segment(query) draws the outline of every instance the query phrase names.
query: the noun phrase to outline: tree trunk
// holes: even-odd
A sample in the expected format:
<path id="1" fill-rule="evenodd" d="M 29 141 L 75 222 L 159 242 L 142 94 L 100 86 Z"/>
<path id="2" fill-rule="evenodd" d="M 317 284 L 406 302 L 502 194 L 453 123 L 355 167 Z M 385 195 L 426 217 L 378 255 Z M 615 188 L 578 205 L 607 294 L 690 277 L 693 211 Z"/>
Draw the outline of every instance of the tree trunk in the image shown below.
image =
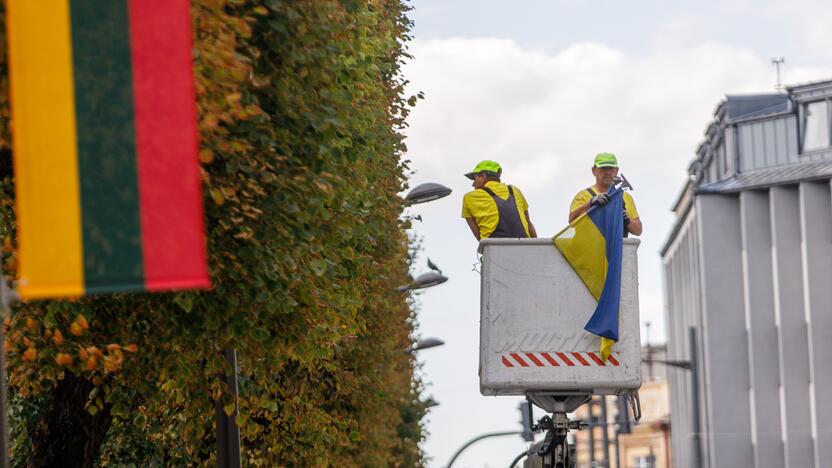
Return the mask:
<path id="1" fill-rule="evenodd" d="M 99 456 L 99 450 L 105 438 L 111 423 L 110 405 L 106 404 L 96 415 L 92 415 L 84 408 L 90 392 L 94 387 L 89 381 L 67 371 L 63 380 L 59 381 L 57 387 L 52 391 L 47 404 L 32 434 L 32 447 L 27 459 L 27 467 L 38 467 L 90 468 L 95 466 Z"/>

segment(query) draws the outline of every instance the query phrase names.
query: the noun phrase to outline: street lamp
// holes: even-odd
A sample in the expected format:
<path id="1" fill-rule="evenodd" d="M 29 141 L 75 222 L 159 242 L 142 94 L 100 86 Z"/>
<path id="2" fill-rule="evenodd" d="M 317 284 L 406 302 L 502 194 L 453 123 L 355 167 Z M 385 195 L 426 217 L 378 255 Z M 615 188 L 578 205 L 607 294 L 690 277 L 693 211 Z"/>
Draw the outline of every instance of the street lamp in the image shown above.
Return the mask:
<path id="1" fill-rule="evenodd" d="M 440 339 L 436 338 L 426 338 L 418 341 L 411 347 L 406 350 L 407 353 L 411 353 L 417 351 L 436 347 L 441 346 L 446 343 Z"/>
<path id="2" fill-rule="evenodd" d="M 410 205 L 424 203 L 448 196 L 453 190 L 438 183 L 423 183 L 410 190 L 405 197 L 406 202 Z"/>
<path id="3" fill-rule="evenodd" d="M 431 287 L 445 282 L 449 279 L 447 277 L 436 272 L 434 271 L 426 273 L 420 275 L 408 284 L 397 287 L 397 291 L 403 292 Z"/>

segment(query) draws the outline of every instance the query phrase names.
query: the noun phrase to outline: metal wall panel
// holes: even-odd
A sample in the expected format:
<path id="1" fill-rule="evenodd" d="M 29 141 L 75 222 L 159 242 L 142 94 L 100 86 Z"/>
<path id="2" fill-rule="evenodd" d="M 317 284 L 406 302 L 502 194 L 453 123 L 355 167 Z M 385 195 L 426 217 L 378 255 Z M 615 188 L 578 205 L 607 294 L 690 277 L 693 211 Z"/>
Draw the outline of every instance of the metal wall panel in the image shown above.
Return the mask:
<path id="1" fill-rule="evenodd" d="M 737 164 L 736 143 L 736 134 L 733 127 L 729 127 L 725 129 L 724 138 L 722 144 L 722 151 L 726 158 L 728 171 L 732 174 L 736 173 L 738 171 Z"/>
<path id="2" fill-rule="evenodd" d="M 811 416 L 809 383 L 810 377 L 808 361 L 809 355 L 807 346 L 808 338 L 803 301 L 803 275 L 801 257 L 800 211 L 797 187 L 771 187 L 770 194 L 773 276 L 775 303 L 775 314 L 778 326 L 778 340 L 781 389 L 780 393 L 781 422 L 785 447 L 785 466 L 791 468 L 806 468 L 814 465 L 813 446 L 810 426 Z"/>
<path id="3" fill-rule="evenodd" d="M 759 168 L 766 167 L 767 163 L 765 157 L 766 153 L 765 144 L 765 136 L 763 130 L 763 125 L 759 122 L 748 124 L 752 127 L 754 160 L 754 169 Z"/>
<path id="4" fill-rule="evenodd" d="M 713 182 L 719 180 L 717 165 L 715 159 L 716 158 L 711 157 L 708 170 L 708 182 Z"/>
<path id="5" fill-rule="evenodd" d="M 832 465 L 832 402 L 829 397 L 829 391 L 832 387 L 832 372 L 830 372 L 829 358 L 832 354 L 832 197 L 829 183 L 825 182 L 804 182 L 799 185 L 802 259 L 804 283 L 804 304 L 809 335 L 809 360 L 811 381 L 812 423 L 812 432 L 815 445 L 815 466 L 818 468 Z"/>
<path id="6" fill-rule="evenodd" d="M 798 162 L 798 154 L 795 121 L 795 117 L 790 115 L 759 121 L 742 123 L 737 126 L 739 135 L 739 161 L 740 171 L 747 171 Z"/>
<path id="7" fill-rule="evenodd" d="M 684 225 L 677 234 L 676 241 L 666 254 L 664 259 L 668 325 L 668 360 L 690 360 L 688 328 L 700 326 L 700 289 L 699 285 L 697 219 L 696 210 L 691 210 L 684 221 Z M 693 382 L 689 371 L 676 368 L 667 368 L 669 384 L 673 428 L 671 432 L 672 450 L 672 466 L 679 468 L 699 468 L 703 465 L 694 462 L 697 458 L 694 452 L 698 446 L 696 442 L 702 435 L 694 433 L 694 423 L 692 393 Z M 700 428 L 705 427 L 704 418 L 700 417 Z"/>
<path id="8" fill-rule="evenodd" d="M 674 429 L 671 433 L 674 450 L 672 451 L 673 465 L 682 468 L 688 467 L 686 454 L 689 449 L 687 441 L 690 430 L 689 414 L 686 410 L 686 402 L 689 401 L 688 388 L 684 373 L 678 369 L 668 368 L 668 378 L 671 383 L 671 413 L 674 419 Z M 686 359 L 684 352 L 685 339 L 678 331 L 684 329 L 686 322 L 681 306 L 683 302 L 681 295 L 682 284 L 679 273 L 680 269 L 680 257 L 675 257 L 666 264 L 666 281 L 668 285 L 667 293 L 669 337 L 668 344 L 668 353 L 669 359 L 682 360 Z M 683 236 L 680 242 L 684 242 Z"/>
<path id="9" fill-rule="evenodd" d="M 765 146 L 765 156 L 766 166 L 774 166 L 779 163 L 777 154 L 776 133 L 774 120 L 766 120 L 756 125 L 762 125 L 763 139 Z"/>
<path id="10" fill-rule="evenodd" d="M 749 340 L 750 380 L 749 403 L 751 414 L 751 426 L 755 468 L 781 468 L 784 464 L 784 449 L 781 435 L 779 386 L 780 380 L 778 349 L 773 344 L 777 343 L 772 276 L 771 237 L 771 224 L 768 191 L 747 191 L 740 194 L 745 319 Z"/>
<path id="11" fill-rule="evenodd" d="M 788 159 L 790 163 L 794 163 L 798 162 L 799 158 L 798 136 L 797 125 L 797 120 L 795 116 L 791 115 L 783 119 L 785 123 L 786 135 L 788 143 L 787 145 L 788 151 Z"/>
<path id="12" fill-rule="evenodd" d="M 749 125 L 738 125 L 739 140 L 740 138 L 739 147 L 740 171 L 747 171 L 752 169 L 755 167 L 754 158 L 754 153 L 752 127 Z"/>
<path id="13" fill-rule="evenodd" d="M 753 453 L 751 440 L 750 409 L 748 404 L 737 404 L 737 396 L 747 396 L 750 384 L 748 350 L 745 322 L 742 276 L 742 239 L 741 235 L 739 197 L 734 195 L 714 195 L 702 194 L 697 197 L 697 210 L 700 215 L 700 237 L 708 240 L 700 245 L 702 297 L 704 364 L 702 372 L 705 379 L 708 422 L 707 426 L 710 464 L 715 467 L 753 465 Z"/>
<path id="14" fill-rule="evenodd" d="M 777 161 L 777 165 L 788 164 L 789 162 L 788 139 L 788 135 L 786 127 L 786 119 L 777 119 L 773 121 L 774 123 L 774 134 L 776 149 Z"/>
<path id="15" fill-rule="evenodd" d="M 670 382 L 671 406 L 674 429 L 671 434 L 673 448 L 672 452 L 673 466 L 681 468 L 693 468 L 689 462 L 690 458 L 689 453 L 691 445 L 691 428 L 689 402 L 690 398 L 686 372 L 680 369 L 668 368 L 668 378 Z M 685 360 L 686 356 L 682 349 L 687 341 L 678 331 L 685 328 L 685 317 L 680 313 L 670 313 L 671 338 L 674 342 L 672 353 L 674 357 L 668 359 Z M 680 262 L 676 261 L 667 266 L 669 279 L 672 278 L 669 293 L 670 297 L 678 298 L 681 282 L 678 274 L 680 267 Z M 669 304 L 677 304 L 682 301 L 672 300 Z M 675 306 L 672 310 L 679 310 Z M 672 355 L 670 349 L 668 355 Z"/>
<path id="16" fill-rule="evenodd" d="M 684 461 L 684 455 L 677 452 L 683 449 L 683 442 L 681 435 L 684 430 L 685 424 L 684 420 L 685 415 L 681 410 L 681 405 L 684 400 L 679 383 L 679 377 L 673 368 L 667 367 L 667 381 L 675 383 L 668 386 L 669 406 L 674 430 L 670 431 L 671 447 L 672 445 L 671 456 L 672 467 L 686 468 Z M 665 299 L 665 312 L 667 332 L 667 359 L 678 359 L 678 350 L 680 343 L 675 333 L 680 319 L 670 312 L 676 310 L 677 302 L 673 285 L 674 275 L 672 271 L 673 264 L 666 261 L 663 264 L 663 288 Z"/>
<path id="17" fill-rule="evenodd" d="M 695 386 L 700 401 L 698 414 L 694 410 L 693 398 L 688 401 L 692 432 L 690 453 L 692 466 L 711 468 L 709 461 L 710 441 L 706 434 L 712 430 L 712 423 L 707 411 L 709 396 L 707 391 L 705 373 L 701 369 L 705 364 L 703 331 L 704 326 L 702 302 L 703 298 L 701 251 L 701 233 L 702 214 L 697 211 L 697 215 L 690 229 L 690 240 L 687 244 L 687 280 L 689 285 L 685 290 L 687 295 L 686 299 L 688 306 L 687 313 L 690 317 L 691 326 L 697 330 L 696 354 L 695 359 L 700 367 L 698 374 L 698 380 L 694 381 L 692 373 L 687 372 L 687 379 L 692 398 Z M 685 344 L 690 350 L 690 336 L 687 330 L 679 330 L 685 337 Z M 691 359 L 690 352 L 685 353 Z M 697 425 L 699 429 L 698 434 L 696 430 Z"/>

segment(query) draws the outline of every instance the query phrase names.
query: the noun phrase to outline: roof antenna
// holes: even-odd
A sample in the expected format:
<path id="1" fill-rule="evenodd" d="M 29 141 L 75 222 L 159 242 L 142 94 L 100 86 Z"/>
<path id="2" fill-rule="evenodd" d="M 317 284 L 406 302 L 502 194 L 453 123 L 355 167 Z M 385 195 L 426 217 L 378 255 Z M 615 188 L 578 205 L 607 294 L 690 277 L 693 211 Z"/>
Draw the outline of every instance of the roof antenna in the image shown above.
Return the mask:
<path id="1" fill-rule="evenodd" d="M 785 57 L 780 57 L 778 58 L 772 58 L 771 63 L 776 67 L 777 81 L 775 86 L 775 90 L 779 91 L 783 91 L 783 86 L 781 82 L 781 67 L 785 62 Z"/>

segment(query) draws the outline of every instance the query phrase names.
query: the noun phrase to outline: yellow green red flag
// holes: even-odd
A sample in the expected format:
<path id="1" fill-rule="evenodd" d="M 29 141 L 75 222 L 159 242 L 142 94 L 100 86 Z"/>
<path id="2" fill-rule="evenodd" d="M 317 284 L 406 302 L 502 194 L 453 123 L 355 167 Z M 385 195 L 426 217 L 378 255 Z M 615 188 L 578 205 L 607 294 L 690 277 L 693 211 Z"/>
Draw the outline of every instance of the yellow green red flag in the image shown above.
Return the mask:
<path id="1" fill-rule="evenodd" d="M 73 296 L 96 292 L 147 291 L 210 286 L 207 271 L 199 168 L 194 84 L 192 75 L 190 0 L 7 0 L 10 86 L 18 226 L 19 286 L 22 298 Z"/>

